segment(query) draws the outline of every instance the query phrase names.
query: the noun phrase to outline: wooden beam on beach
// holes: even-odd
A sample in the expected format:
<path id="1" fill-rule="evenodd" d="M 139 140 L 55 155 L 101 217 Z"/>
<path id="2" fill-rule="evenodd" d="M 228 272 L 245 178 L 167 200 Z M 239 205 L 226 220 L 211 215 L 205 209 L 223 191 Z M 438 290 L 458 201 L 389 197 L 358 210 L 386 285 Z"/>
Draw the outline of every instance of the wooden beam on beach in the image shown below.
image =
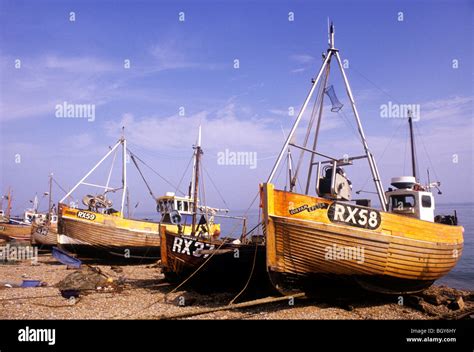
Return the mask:
<path id="1" fill-rule="evenodd" d="M 200 315 L 210 313 L 221 311 L 237 309 L 246 308 L 259 305 L 273 303 L 292 299 L 299 298 L 304 298 L 306 297 L 304 293 L 298 293 L 290 296 L 274 297 L 268 297 L 245 302 L 217 307 L 211 308 L 204 308 L 182 312 L 175 314 L 155 316 L 151 319 L 177 319 Z"/>

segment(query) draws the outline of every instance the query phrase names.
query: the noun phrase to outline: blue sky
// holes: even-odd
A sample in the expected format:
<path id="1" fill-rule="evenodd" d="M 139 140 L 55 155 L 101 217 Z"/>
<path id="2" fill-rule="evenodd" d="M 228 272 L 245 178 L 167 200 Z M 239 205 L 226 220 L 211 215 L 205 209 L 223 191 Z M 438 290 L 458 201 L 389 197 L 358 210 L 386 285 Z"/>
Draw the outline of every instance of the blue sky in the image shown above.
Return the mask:
<path id="1" fill-rule="evenodd" d="M 21 213 L 35 193 L 41 194 L 47 189 L 47 176 L 51 171 L 64 188 L 71 188 L 119 138 L 121 126 L 125 126 L 131 149 L 174 184 L 178 183 L 188 163 L 199 124 L 203 126 L 204 165 L 226 200 L 225 205 L 206 179 L 206 200 L 213 205 L 245 210 L 256 194 L 259 182 L 265 181 L 294 119 L 287 111 L 291 107 L 298 111 L 310 87 L 310 81 L 319 68 L 321 55 L 327 48 L 327 16 L 335 21 L 336 43 L 343 59 L 349 59 L 348 74 L 370 146 L 376 156 L 385 187 L 389 186 L 390 177 L 409 173 L 406 120 L 380 118 L 380 106 L 389 102 L 420 105 L 420 120 L 417 124 L 419 168 L 423 179 L 429 166 L 432 177 L 441 180 L 443 193 L 438 202 L 470 202 L 473 196 L 472 55 L 473 2 L 467 1 L 82 1 L 0 1 L 0 190 L 4 194 L 10 185 L 14 191 L 14 210 Z M 319 151 L 340 157 L 344 154 L 359 155 L 362 149 L 347 120 L 339 114 L 326 112 L 323 122 Z M 85 118 L 63 119 L 55 117 L 55 105 L 64 103 L 96 105 L 95 120 L 89 123 Z M 258 153 L 258 167 L 218 165 L 216 154 L 225 150 Z M 152 211 L 154 206 L 136 172 L 130 171 L 132 202 L 140 202 L 138 212 Z M 366 163 L 362 161 L 346 170 L 357 189 L 373 190 Z M 347 117 L 353 118 L 338 71 L 333 68 L 330 78 Z M 143 170 L 158 196 L 171 188 L 148 170 Z M 94 181 L 104 181 L 105 168 L 98 172 Z M 130 69 L 124 69 L 124 60 L 130 60 Z M 179 21 L 179 12 L 184 12 L 185 22 Z M 75 22 L 69 20 L 71 10 L 75 13 Z M 76 192 L 77 199 L 90 190 Z M 21 60 L 21 68 L 15 68 L 15 60 Z M 294 21 L 289 21 L 289 12 L 294 12 Z M 20 155 L 21 163 L 15 163 L 15 155 Z M 403 21 L 398 21 L 399 12 L 403 12 Z M 458 67 L 453 69 L 453 60 L 457 60 Z M 237 58 L 240 68 L 233 68 Z"/>

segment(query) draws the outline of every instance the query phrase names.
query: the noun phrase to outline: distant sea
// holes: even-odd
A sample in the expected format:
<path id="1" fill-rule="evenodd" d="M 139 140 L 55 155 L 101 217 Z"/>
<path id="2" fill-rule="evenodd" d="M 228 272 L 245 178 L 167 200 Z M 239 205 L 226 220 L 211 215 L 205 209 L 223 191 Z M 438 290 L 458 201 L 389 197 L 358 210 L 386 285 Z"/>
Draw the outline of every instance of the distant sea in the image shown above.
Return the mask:
<path id="1" fill-rule="evenodd" d="M 474 290 L 474 203 L 457 203 L 453 204 L 437 204 L 435 214 L 453 214 L 455 209 L 457 212 L 459 224 L 463 226 L 465 230 L 464 235 L 464 246 L 461 258 L 454 269 L 447 275 L 436 282 L 435 284 L 448 286 L 459 289 Z M 221 229 L 222 235 L 228 237 L 233 237 L 238 238 L 241 233 L 241 222 L 229 219 L 220 219 Z M 258 210 L 252 209 L 247 215 L 247 230 L 252 229 L 258 222 Z M 146 218 L 158 220 L 158 213 L 150 214 L 140 213 L 135 217 L 140 218 Z M 245 212 L 234 211 L 231 215 L 241 215 Z"/>
<path id="2" fill-rule="evenodd" d="M 459 224 L 464 227 L 464 246 L 462 256 L 454 269 L 447 275 L 436 282 L 437 285 L 442 284 L 459 289 L 474 290 L 474 203 L 459 203 L 455 204 L 438 204 L 436 208 L 436 214 L 452 214 L 454 210 L 456 210 Z"/>

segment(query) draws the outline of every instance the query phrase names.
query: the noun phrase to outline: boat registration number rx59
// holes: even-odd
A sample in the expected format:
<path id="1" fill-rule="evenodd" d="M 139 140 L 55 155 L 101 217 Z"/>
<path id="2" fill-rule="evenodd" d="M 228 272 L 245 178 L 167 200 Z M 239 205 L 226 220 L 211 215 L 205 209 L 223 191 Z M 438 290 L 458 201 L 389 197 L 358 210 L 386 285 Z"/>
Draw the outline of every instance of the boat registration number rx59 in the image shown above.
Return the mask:
<path id="1" fill-rule="evenodd" d="M 373 230 L 377 229 L 380 225 L 381 221 L 381 216 L 379 212 L 375 210 L 336 202 L 334 202 L 329 206 L 327 213 L 329 220 L 332 222 Z"/>
<path id="2" fill-rule="evenodd" d="M 83 211 L 79 211 L 78 213 L 77 211 L 77 217 L 79 217 L 79 218 L 92 221 L 95 220 L 96 216 L 95 214 Z"/>

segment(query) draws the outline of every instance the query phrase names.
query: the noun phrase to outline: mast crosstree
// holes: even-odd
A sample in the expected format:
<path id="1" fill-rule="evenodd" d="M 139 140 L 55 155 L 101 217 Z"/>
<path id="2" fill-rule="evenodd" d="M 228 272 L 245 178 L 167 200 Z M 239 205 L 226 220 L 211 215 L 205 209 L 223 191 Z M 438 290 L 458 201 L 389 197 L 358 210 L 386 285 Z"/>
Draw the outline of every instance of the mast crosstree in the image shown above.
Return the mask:
<path id="1" fill-rule="evenodd" d="M 387 211 L 387 202 L 380 176 L 374 157 L 369 148 L 361 122 L 353 94 L 340 57 L 339 50 L 335 48 L 334 41 L 334 26 L 332 22 L 328 29 L 328 41 L 329 47 L 322 64 L 307 96 L 287 138 L 267 180 L 267 184 L 271 182 L 275 176 L 277 170 L 289 146 L 293 146 L 311 153 L 311 159 L 308 174 L 308 179 L 306 187 L 306 193 L 308 192 L 311 173 L 314 165 L 314 156 L 317 155 L 327 158 L 336 166 L 339 160 L 327 156 L 316 151 L 315 148 L 309 149 L 297 145 L 291 142 L 307 107 L 324 73 L 324 88 L 326 86 L 331 60 L 335 59 L 341 72 L 347 93 L 357 125 L 358 132 L 364 149 L 365 154 L 364 158 L 367 158 L 372 176 L 380 203 L 383 210 Z M 320 108 L 315 138 L 313 146 L 316 146 L 324 99 L 320 99 Z M 345 162 L 361 158 L 360 156 L 343 161 Z"/>

